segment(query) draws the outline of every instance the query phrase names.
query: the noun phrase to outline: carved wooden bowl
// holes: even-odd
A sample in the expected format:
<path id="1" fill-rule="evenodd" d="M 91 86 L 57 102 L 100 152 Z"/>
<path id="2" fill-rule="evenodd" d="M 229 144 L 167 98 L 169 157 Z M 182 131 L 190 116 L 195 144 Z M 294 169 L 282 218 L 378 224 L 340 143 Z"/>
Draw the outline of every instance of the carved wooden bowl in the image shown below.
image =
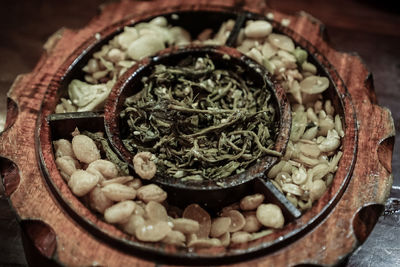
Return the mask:
<path id="1" fill-rule="evenodd" d="M 139 92 L 142 88 L 142 78 L 148 76 L 154 70 L 154 66 L 158 64 L 173 66 L 188 57 L 209 57 L 218 69 L 223 69 L 235 71 L 239 68 L 244 70 L 243 76 L 251 80 L 256 88 L 265 86 L 272 94 L 272 103 L 277 112 L 275 120 L 279 126 L 279 130 L 276 135 L 274 150 L 283 154 L 290 135 L 291 116 L 289 104 L 285 97 L 284 88 L 275 85 L 270 81 L 265 68 L 253 60 L 243 55 L 235 49 L 223 46 L 192 46 L 190 47 L 178 48 L 174 47 L 165 49 L 153 57 L 142 60 L 126 71 L 113 88 L 108 98 L 104 111 L 105 123 L 105 129 L 111 143 L 117 152 L 130 166 L 133 171 L 132 160 L 134 155 L 125 147 L 122 141 L 122 133 L 124 126 L 118 115 L 123 109 L 123 105 L 126 98 Z M 265 188 L 265 192 L 269 192 L 270 184 L 266 184 L 264 173 L 275 163 L 278 158 L 273 156 L 266 156 L 242 173 L 230 176 L 220 181 L 205 180 L 201 182 L 184 182 L 172 177 L 157 175 L 150 181 L 163 187 L 168 193 L 168 203 L 184 208 L 195 201 L 206 208 L 218 211 L 223 207 L 238 201 L 254 188 L 254 183 Z M 294 209 L 280 192 L 273 191 L 269 193 L 269 199 L 277 199 L 277 203 L 285 210 L 285 214 L 294 217 L 291 213 Z"/>
<path id="2" fill-rule="evenodd" d="M 46 52 L 32 73 L 20 76 L 16 80 L 9 93 L 6 128 L 0 137 L 1 172 L 6 192 L 24 229 L 38 250 L 46 257 L 66 266 L 122 266 L 139 265 L 154 266 L 158 263 L 169 264 L 248 264 L 260 266 L 313 264 L 322 265 L 332 265 L 341 261 L 367 238 L 382 211 L 392 183 L 391 168 L 394 128 L 390 112 L 377 106 L 371 76 L 359 58 L 353 55 L 336 52 L 323 40 L 323 25 L 308 15 L 290 16 L 268 9 L 262 1 L 241 1 L 239 5 L 234 1 L 182 1 L 171 1 L 125 2 L 109 4 L 88 26 L 77 32 L 66 30 L 54 34 L 45 45 Z M 150 19 L 159 15 L 178 14 L 180 19 L 172 23 L 183 26 L 195 35 L 203 28 L 215 28 L 228 18 L 235 19 L 238 25 L 249 19 L 264 19 L 267 12 L 273 13 L 275 20 L 271 22 L 276 30 L 288 35 L 300 46 L 309 52 L 311 62 L 317 66 L 319 73 L 329 78 L 331 87 L 325 92 L 345 122 L 345 136 L 342 141 L 343 155 L 331 187 L 303 216 L 284 197 L 280 200 L 278 191 L 264 179 L 260 188 L 266 196 L 273 196 L 270 201 L 283 205 L 289 223 L 282 229 L 270 235 L 248 243 L 227 248 L 222 247 L 190 250 L 167 245 L 141 243 L 112 225 L 105 223 L 78 200 L 72 193 L 60 175 L 55 165 L 51 141 L 65 137 L 77 127 L 92 131 L 104 131 L 104 114 L 94 112 L 70 113 L 53 115 L 56 104 L 71 80 L 82 75 L 81 69 L 96 49 L 122 30 L 123 26 Z M 292 21 L 288 27 L 281 26 L 280 21 L 284 18 Z M 96 33 L 100 33 L 101 39 L 96 38 Z"/>

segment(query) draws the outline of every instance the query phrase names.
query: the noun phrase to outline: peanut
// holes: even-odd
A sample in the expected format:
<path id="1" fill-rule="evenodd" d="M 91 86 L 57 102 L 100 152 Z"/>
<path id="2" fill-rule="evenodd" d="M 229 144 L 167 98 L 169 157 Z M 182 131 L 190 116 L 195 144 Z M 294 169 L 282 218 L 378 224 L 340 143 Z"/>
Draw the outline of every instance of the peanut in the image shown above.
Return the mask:
<path id="1" fill-rule="evenodd" d="M 72 191 L 75 195 L 80 197 L 85 195 L 91 191 L 96 185 L 98 182 L 99 178 L 96 176 L 90 173 L 83 170 L 77 170 L 72 174 L 68 183 L 68 184 Z"/>
<path id="2" fill-rule="evenodd" d="M 100 159 L 100 153 L 95 143 L 92 139 L 87 136 L 83 135 L 77 135 L 73 137 L 72 142 L 72 148 L 75 155 L 78 160 L 80 161 L 88 164 L 96 160 Z"/>
<path id="3" fill-rule="evenodd" d="M 158 186 L 154 184 L 150 184 L 145 186 L 140 187 L 137 191 L 137 198 L 147 203 L 150 201 L 163 202 L 167 197 L 167 193 Z"/>

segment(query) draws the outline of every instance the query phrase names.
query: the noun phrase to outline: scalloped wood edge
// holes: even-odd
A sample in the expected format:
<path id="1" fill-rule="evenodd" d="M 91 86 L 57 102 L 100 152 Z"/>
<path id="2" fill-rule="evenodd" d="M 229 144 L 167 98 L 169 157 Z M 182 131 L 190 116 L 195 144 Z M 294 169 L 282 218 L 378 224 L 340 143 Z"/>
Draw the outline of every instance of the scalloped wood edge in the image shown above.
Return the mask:
<path id="1" fill-rule="evenodd" d="M 267 8 L 264 1 L 219 1 L 212 1 L 213 5 L 229 6 L 238 5 L 251 12 L 264 13 L 272 12 L 276 21 L 286 18 L 291 20 L 290 28 L 302 36 L 307 32 L 308 41 L 318 48 L 337 70 L 347 86 L 356 110 L 359 132 L 357 159 L 352 178 L 342 198 L 328 217 L 300 240 L 269 255 L 236 265 L 243 266 L 250 264 L 254 266 L 313 264 L 332 265 L 344 258 L 358 246 L 362 240 L 357 240 L 353 227 L 353 218 L 343 218 L 342 214 L 351 213 L 355 216 L 365 205 L 374 204 L 383 205 L 389 194 L 393 178 L 390 173 L 394 131 L 394 126 L 390 111 L 376 105 L 376 98 L 373 88 L 371 76 L 364 64 L 358 56 L 334 51 L 324 40 L 324 26 L 319 21 L 304 13 L 294 16 L 289 16 Z M 62 45 L 64 43 L 83 44 L 89 37 L 102 30 L 104 26 L 114 24 L 128 16 L 134 15 L 150 8 L 157 2 L 157 9 L 162 10 L 169 6 L 180 5 L 181 0 L 141 2 L 125 1 L 104 6 L 101 14 L 94 18 L 85 28 L 78 31 L 64 29 L 51 36 L 45 46 L 45 52 L 32 73 L 17 77 L 8 95 L 17 104 L 19 113 L 13 124 L 0 134 L 0 155 L 15 163 L 19 169 L 20 179 L 19 187 L 9 196 L 19 220 L 39 219 L 53 231 L 60 234 L 56 237 L 56 252 L 52 255 L 47 255 L 63 265 L 74 266 L 78 265 L 127 266 L 131 265 L 155 266 L 155 264 L 121 252 L 101 242 L 76 224 L 57 203 L 48 191 L 48 187 L 41 176 L 34 147 L 37 115 L 48 84 L 56 71 L 76 47 Z M 47 209 L 35 209 L 37 198 L 47 205 Z M 81 249 L 78 240 L 86 240 L 85 249 Z M 203 0 L 195 4 L 210 4 L 211 1 Z M 62 232 L 65 228 L 72 229 L 66 234 Z M 358 189 L 359 184 L 366 186 L 363 190 Z M 374 224 L 380 214 L 375 214 Z M 338 243 L 337 238 L 346 241 Z"/>

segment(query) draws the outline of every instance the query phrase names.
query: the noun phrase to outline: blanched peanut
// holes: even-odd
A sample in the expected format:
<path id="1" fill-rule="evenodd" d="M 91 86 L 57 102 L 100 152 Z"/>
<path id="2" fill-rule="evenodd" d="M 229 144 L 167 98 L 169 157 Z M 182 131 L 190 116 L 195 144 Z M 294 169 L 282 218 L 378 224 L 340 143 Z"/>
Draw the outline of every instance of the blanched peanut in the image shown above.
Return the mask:
<path id="1" fill-rule="evenodd" d="M 127 53 L 130 58 L 134 60 L 140 60 L 144 58 L 154 54 L 159 51 L 165 48 L 164 44 L 163 39 L 154 34 L 146 34 L 133 41 L 129 46 Z"/>
<path id="2" fill-rule="evenodd" d="M 116 63 L 125 59 L 125 54 L 120 50 L 116 48 L 112 48 L 108 53 L 107 56 L 110 61 L 114 63 Z"/>
<path id="3" fill-rule="evenodd" d="M 268 37 L 269 42 L 276 47 L 289 52 L 293 52 L 295 48 L 293 42 L 288 36 L 280 34 L 271 33 Z"/>
<path id="4" fill-rule="evenodd" d="M 333 105 L 332 107 L 332 103 L 331 100 L 326 100 L 324 106 L 325 111 L 328 115 L 333 116 L 335 111 Z"/>
<path id="5" fill-rule="evenodd" d="M 72 140 L 72 148 L 75 155 L 78 160 L 80 161 L 88 164 L 96 160 L 100 159 L 100 152 L 97 147 L 95 143 L 92 139 L 87 136 L 78 134 L 80 135 L 78 135 L 74 136 Z"/>
<path id="6" fill-rule="evenodd" d="M 308 120 L 309 120 L 315 123 L 319 121 L 319 120 L 316 114 L 315 113 L 313 108 L 309 107 L 306 112 L 307 112 L 307 116 Z"/>
<path id="7" fill-rule="evenodd" d="M 263 225 L 267 227 L 276 228 L 282 228 L 284 224 L 284 218 L 281 210 L 277 205 L 273 204 L 261 204 L 258 208 L 256 214 L 256 216 L 259 222 Z"/>
<path id="8" fill-rule="evenodd" d="M 148 202 L 145 208 L 146 215 L 149 220 L 152 221 L 168 221 L 168 215 L 166 210 L 164 206 L 159 203 L 154 201 L 149 201 L 151 202 Z"/>
<path id="9" fill-rule="evenodd" d="M 258 220 L 255 212 L 245 213 L 244 216 L 246 221 L 245 226 L 241 229 L 244 231 L 250 233 L 256 232 L 260 230 L 262 226 L 260 222 Z"/>
<path id="10" fill-rule="evenodd" d="M 84 71 L 89 73 L 93 73 L 99 70 L 99 66 L 97 60 L 93 58 L 89 60 L 87 65 L 83 68 Z"/>
<path id="11" fill-rule="evenodd" d="M 103 178 L 108 179 L 114 178 L 118 176 L 118 170 L 115 164 L 110 161 L 101 159 L 99 159 L 90 163 L 87 168 L 86 171 L 90 172 L 96 175 L 98 175 L 99 172 Z"/>
<path id="12" fill-rule="evenodd" d="M 171 230 L 173 231 L 169 231 L 167 235 L 162 240 L 163 243 L 176 245 L 180 246 L 184 246 L 186 240 L 186 236 L 182 233 L 179 231 Z"/>
<path id="13" fill-rule="evenodd" d="M 253 47 L 250 51 L 246 52 L 246 56 L 250 57 L 251 58 L 260 64 L 264 63 L 263 62 L 263 57 L 261 53 L 258 49 L 254 48 Z"/>
<path id="14" fill-rule="evenodd" d="M 183 218 L 190 219 L 197 221 L 199 224 L 199 229 L 196 233 L 197 237 L 200 238 L 208 238 L 211 228 L 211 219 L 209 214 L 202 208 L 197 204 L 192 204 L 188 206 L 184 210 L 183 214 Z"/>
<path id="15" fill-rule="evenodd" d="M 113 201 L 106 197 L 105 195 L 100 188 L 96 186 L 96 188 L 95 186 L 91 192 L 90 190 L 89 197 L 89 204 L 91 208 L 103 214 L 106 209 L 113 205 Z"/>
<path id="16" fill-rule="evenodd" d="M 158 186 L 154 184 L 150 184 L 145 186 L 140 187 L 137 191 L 137 198 L 147 203 L 150 201 L 163 202 L 167 197 L 167 193 Z"/>
<path id="17" fill-rule="evenodd" d="M 100 179 L 96 176 L 83 170 L 77 170 L 72 174 L 68 183 L 68 184 L 72 191 L 75 195 L 80 197 L 85 195 L 89 192 L 95 187 L 99 180 Z"/>
<path id="18" fill-rule="evenodd" d="M 127 184 L 127 186 L 131 187 L 137 190 L 138 189 L 142 186 L 142 183 L 140 179 L 138 178 L 134 178 L 132 181 Z"/>
<path id="19" fill-rule="evenodd" d="M 340 138 L 336 131 L 334 130 L 329 130 L 327 136 L 318 147 L 323 152 L 330 152 L 336 150 L 340 145 Z"/>
<path id="20" fill-rule="evenodd" d="M 292 175 L 292 179 L 295 184 L 300 185 L 305 183 L 307 179 L 307 174 L 305 169 L 302 165 L 299 169 L 296 168 L 293 173 Z"/>
<path id="21" fill-rule="evenodd" d="M 133 212 L 136 206 L 135 202 L 134 202 L 130 200 L 126 200 L 118 203 L 106 209 L 104 213 L 104 217 L 107 223 L 122 223 L 127 222 L 129 218 Z"/>
<path id="22" fill-rule="evenodd" d="M 230 210 L 232 211 L 228 211 L 225 215 L 224 213 L 223 216 L 227 216 L 231 218 L 231 223 L 229 227 L 229 232 L 235 232 L 241 230 L 244 226 L 246 222 L 244 217 L 239 211 L 235 210 Z"/>
<path id="23" fill-rule="evenodd" d="M 311 140 L 315 138 L 318 132 L 318 127 L 316 126 L 314 127 L 312 127 L 305 131 L 302 137 L 302 139 L 309 140 Z"/>
<path id="24" fill-rule="evenodd" d="M 312 94 L 317 94 L 321 93 L 326 90 L 329 86 L 329 82 L 328 78 L 324 77 L 316 76 L 310 76 L 301 81 L 300 84 L 300 88 L 303 93 Z"/>
<path id="25" fill-rule="evenodd" d="M 343 154 L 343 152 L 342 151 L 338 151 L 336 155 L 335 154 L 331 160 L 330 159 L 329 166 L 329 171 L 332 172 L 336 171 L 336 170 L 338 167 L 339 160 L 340 160 Z"/>
<path id="26" fill-rule="evenodd" d="M 277 49 L 270 44 L 271 43 L 265 42 L 262 47 L 261 50 L 262 53 L 265 59 L 267 59 L 267 60 L 274 56 L 277 52 Z"/>
<path id="27" fill-rule="evenodd" d="M 149 22 L 151 24 L 162 27 L 166 27 L 168 24 L 168 22 L 166 18 L 162 16 L 157 16 L 159 17 L 156 17 Z"/>
<path id="28" fill-rule="evenodd" d="M 145 204 L 141 201 L 135 201 L 136 205 L 136 207 L 133 213 L 133 214 L 143 216 L 145 215 Z"/>
<path id="29" fill-rule="evenodd" d="M 155 163 L 151 160 L 152 154 L 149 152 L 140 152 L 135 155 L 133 159 L 133 163 L 135 172 L 143 179 L 144 179 L 148 180 L 153 178 L 156 172 L 156 167 Z"/>
<path id="30" fill-rule="evenodd" d="M 344 132 L 342 126 L 341 118 L 340 118 L 339 114 L 337 114 L 334 119 L 335 123 L 335 129 L 337 133 L 338 133 L 340 137 L 344 137 Z"/>
<path id="31" fill-rule="evenodd" d="M 260 194 L 253 194 L 255 195 L 250 195 L 243 198 L 240 202 L 240 208 L 245 211 L 248 210 L 255 210 L 264 200 L 264 195 Z"/>
<path id="32" fill-rule="evenodd" d="M 138 227 L 135 232 L 136 238 L 142 241 L 152 242 L 156 242 L 160 241 L 166 237 L 171 230 L 171 228 L 167 222 L 163 221 L 153 223 L 147 222 L 143 225 Z"/>
<path id="33" fill-rule="evenodd" d="M 302 196 L 303 192 L 303 191 L 299 186 L 294 184 L 287 183 L 282 185 L 282 190 L 285 192 L 290 193 L 297 196 Z"/>
<path id="34" fill-rule="evenodd" d="M 322 180 L 317 180 L 313 182 L 310 189 L 310 197 L 312 201 L 313 201 L 320 198 L 323 195 L 327 188 L 325 182 Z"/>
<path id="35" fill-rule="evenodd" d="M 68 140 L 64 139 L 60 139 L 58 140 L 53 142 L 55 153 L 56 158 L 62 157 L 65 156 L 69 156 L 73 158 L 75 157 L 74 152 L 73 152 L 71 143 Z"/>
<path id="36" fill-rule="evenodd" d="M 122 227 L 124 231 L 130 234 L 135 235 L 136 229 L 145 225 L 145 221 L 143 217 L 139 215 L 133 214 L 131 214 L 128 220 Z M 135 211 L 136 209 L 139 206 L 136 206 Z"/>
<path id="37" fill-rule="evenodd" d="M 331 130 L 335 128 L 335 124 L 332 118 L 330 117 L 326 117 L 324 118 L 319 120 L 319 128 L 318 135 L 321 135 L 326 136 L 329 130 Z"/>
<path id="38" fill-rule="evenodd" d="M 298 149 L 305 155 L 314 158 L 318 158 L 319 154 L 320 156 L 320 151 L 317 145 L 316 144 L 300 143 L 302 142 L 298 143 Z"/>
<path id="39" fill-rule="evenodd" d="M 231 224 L 231 218 L 229 217 L 218 217 L 213 220 L 211 227 L 210 236 L 213 237 L 219 237 L 226 233 L 229 229 Z"/>
<path id="40" fill-rule="evenodd" d="M 102 191 L 106 196 L 108 198 L 114 201 L 122 201 L 130 199 L 134 199 L 136 196 L 136 190 L 130 187 L 121 184 L 113 183 L 115 184 L 111 184 L 107 185 L 101 189 Z"/>
<path id="41" fill-rule="evenodd" d="M 269 22 L 262 20 L 257 20 L 259 21 L 255 21 L 246 26 L 244 32 L 247 37 L 254 38 L 260 38 L 265 37 L 272 32 L 272 26 Z"/>
<path id="42" fill-rule="evenodd" d="M 103 186 L 103 187 L 107 185 L 116 183 L 119 184 L 124 184 L 128 182 L 133 180 L 134 178 L 131 176 L 119 176 L 121 177 L 117 177 L 107 180 L 105 180 L 101 182 L 101 186 Z M 129 187 L 129 185 L 127 184 L 125 185 Z"/>
<path id="43" fill-rule="evenodd" d="M 127 50 L 132 42 L 134 42 L 139 36 L 139 35 L 136 29 L 132 27 L 125 27 L 124 32 L 117 36 L 116 38 L 118 43 L 121 47 L 123 50 Z"/>
<path id="44" fill-rule="evenodd" d="M 185 234 L 190 234 L 198 232 L 200 228 L 199 222 L 191 219 L 183 218 L 177 218 L 172 221 L 173 223 L 173 229 L 181 232 Z"/>
<path id="45" fill-rule="evenodd" d="M 267 175 L 268 177 L 268 178 L 272 179 L 275 178 L 278 173 L 281 172 L 281 171 L 283 167 L 286 163 L 286 161 L 283 161 L 283 160 L 279 162 L 273 166 L 270 170 Z"/>
<path id="46" fill-rule="evenodd" d="M 70 156 L 64 156 L 57 158 L 56 161 L 55 160 L 57 166 L 60 171 L 60 173 L 65 180 L 68 181 L 69 181 L 70 177 L 80 166 L 77 160 L 76 160 Z"/>
<path id="47" fill-rule="evenodd" d="M 312 174 L 314 182 L 316 180 L 322 179 L 325 175 L 329 173 L 330 169 L 327 163 L 321 163 L 312 168 Z"/>
<path id="48" fill-rule="evenodd" d="M 247 232 L 241 231 L 240 231 L 232 234 L 231 238 L 231 242 L 235 244 L 242 243 L 244 243 L 250 241 L 252 237 L 252 235 Z"/>

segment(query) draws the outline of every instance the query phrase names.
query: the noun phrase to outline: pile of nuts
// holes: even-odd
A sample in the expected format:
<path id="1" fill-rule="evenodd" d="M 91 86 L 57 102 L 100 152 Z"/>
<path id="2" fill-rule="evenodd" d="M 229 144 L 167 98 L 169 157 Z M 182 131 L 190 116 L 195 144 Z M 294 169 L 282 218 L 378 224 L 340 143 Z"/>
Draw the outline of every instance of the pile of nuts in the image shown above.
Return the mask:
<path id="1" fill-rule="evenodd" d="M 344 133 L 340 116 L 336 114 L 331 100 L 324 100 L 322 94 L 329 86 L 329 78 L 317 76 L 317 69 L 315 65 L 307 61 L 308 56 L 307 52 L 299 47 L 295 47 L 294 43 L 288 36 L 272 32 L 272 26 L 268 21 L 261 20 L 257 21 L 247 21 L 245 28 L 241 29 L 238 37 L 237 49 L 264 66 L 272 76 L 285 90 L 290 102 L 292 111 L 292 122 L 290 139 L 287 148 L 286 153 L 276 165 L 269 171 L 268 176 L 276 187 L 298 208 L 303 211 L 311 208 L 313 202 L 321 197 L 332 182 L 334 174 L 337 169 L 342 153 L 339 149 Z"/>
<path id="2" fill-rule="evenodd" d="M 56 113 L 89 111 L 101 109 L 111 90 L 117 79 L 124 74 L 126 70 L 134 65 L 138 61 L 146 57 L 153 55 L 163 49 L 170 46 L 181 46 L 189 44 L 191 41 L 190 35 L 186 30 L 181 27 L 170 27 L 165 17 L 157 17 L 146 23 L 139 23 L 132 27 L 125 27 L 123 32 L 117 35 L 107 44 L 102 46 L 101 50 L 93 54 L 93 56 L 82 69 L 85 74 L 83 82 L 75 78 L 69 85 L 68 90 L 69 99 L 61 98 L 61 103 L 56 106 Z"/>
<path id="3" fill-rule="evenodd" d="M 166 192 L 155 184 L 149 183 L 144 186 L 143 181 L 151 180 L 155 174 L 156 168 L 150 152 L 141 152 L 135 155 L 133 162 L 135 171 L 141 178 L 135 178 L 131 176 L 120 176 L 117 166 L 110 161 L 101 158 L 101 148 L 89 137 L 80 133 L 76 129 L 73 133 L 72 141 L 61 139 L 53 142 L 55 151 L 56 163 L 61 175 L 65 180 L 73 193 L 84 201 L 93 210 L 103 215 L 106 222 L 116 225 L 127 233 L 144 242 L 160 242 L 182 246 L 195 247 L 227 246 L 231 244 L 244 243 L 272 233 L 274 229 L 282 228 L 284 224 L 284 218 L 281 210 L 277 205 L 264 203 L 264 196 L 260 194 L 255 194 L 244 197 L 241 201 L 224 208 L 219 213 L 218 217 L 212 218 L 203 208 L 196 204 L 189 205 L 183 211 L 177 207 L 168 205 Z"/>

